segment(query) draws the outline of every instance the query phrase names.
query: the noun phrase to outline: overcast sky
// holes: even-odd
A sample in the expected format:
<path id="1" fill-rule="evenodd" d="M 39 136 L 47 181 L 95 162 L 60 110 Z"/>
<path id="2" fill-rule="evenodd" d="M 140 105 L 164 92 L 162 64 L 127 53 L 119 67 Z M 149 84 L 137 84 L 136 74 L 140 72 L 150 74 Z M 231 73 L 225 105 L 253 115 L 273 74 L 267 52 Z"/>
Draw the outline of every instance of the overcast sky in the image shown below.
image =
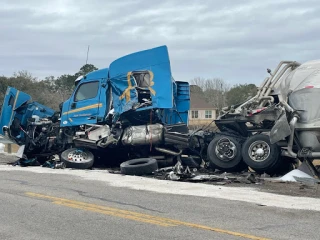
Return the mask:
<path id="1" fill-rule="evenodd" d="M 267 74 L 265 68 L 274 68 L 280 60 L 295 60 L 301 62 L 320 58 L 320 0 L 251 0 L 138 0 L 20 0 L 0 0 L 0 75 L 11 76 L 14 71 L 27 70 L 39 78 L 52 75 L 57 76 L 68 73 L 73 74 L 85 63 L 87 46 L 90 45 L 89 62 L 99 68 L 108 67 L 112 60 L 130 53 L 162 45 L 168 45 L 173 75 L 176 80 L 190 80 L 195 77 L 214 78 L 222 78 L 230 84 L 243 83 L 254 83 L 259 85 Z"/>

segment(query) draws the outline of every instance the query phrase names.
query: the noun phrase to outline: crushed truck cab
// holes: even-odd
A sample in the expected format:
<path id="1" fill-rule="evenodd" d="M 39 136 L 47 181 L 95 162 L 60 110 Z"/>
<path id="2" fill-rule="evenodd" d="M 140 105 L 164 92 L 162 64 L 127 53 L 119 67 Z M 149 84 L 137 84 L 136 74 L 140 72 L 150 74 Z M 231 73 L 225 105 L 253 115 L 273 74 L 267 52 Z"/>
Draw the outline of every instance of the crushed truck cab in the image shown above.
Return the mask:
<path id="1" fill-rule="evenodd" d="M 23 145 L 28 139 L 26 133 L 28 130 L 28 126 L 37 124 L 36 120 L 43 119 L 52 118 L 55 111 L 37 102 L 32 102 L 31 96 L 14 88 L 9 87 L 6 92 L 0 118 L 0 135 L 2 135 L 19 145 Z"/>
<path id="2" fill-rule="evenodd" d="M 190 102 L 189 83 L 176 81 L 172 77 L 168 51 L 166 45 L 155 48 L 138 52 L 122 57 L 112 62 L 109 67 L 92 72 L 79 78 L 71 97 L 61 105 L 61 109 L 57 112 L 38 103 L 32 101 L 29 95 L 9 87 L 4 102 L 2 109 L 0 127 L 1 134 L 21 145 L 25 145 L 24 153 L 29 157 L 34 156 L 43 157 L 62 152 L 61 157 L 68 165 L 81 168 L 90 166 L 93 161 L 92 152 L 95 155 L 102 154 L 106 159 L 116 157 L 107 154 L 115 150 L 125 155 L 129 158 L 159 156 L 164 158 L 168 155 L 175 156 L 188 147 L 188 130 L 187 125 Z"/>

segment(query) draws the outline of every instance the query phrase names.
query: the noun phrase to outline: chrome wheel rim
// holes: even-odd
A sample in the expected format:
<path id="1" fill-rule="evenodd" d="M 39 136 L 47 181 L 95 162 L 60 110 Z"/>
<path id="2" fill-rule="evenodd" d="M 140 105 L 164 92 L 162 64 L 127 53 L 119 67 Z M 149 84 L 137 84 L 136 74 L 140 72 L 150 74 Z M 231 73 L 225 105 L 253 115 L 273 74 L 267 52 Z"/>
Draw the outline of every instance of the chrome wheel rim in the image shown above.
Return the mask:
<path id="1" fill-rule="evenodd" d="M 71 151 L 68 155 L 68 160 L 73 162 L 77 162 L 81 163 L 81 162 L 85 163 L 83 162 L 88 162 L 90 159 L 89 160 L 87 152 L 84 151 L 80 149 L 75 149 L 77 150 Z"/>
<path id="2" fill-rule="evenodd" d="M 258 140 L 260 141 L 256 141 L 251 144 L 248 150 L 249 157 L 254 161 L 257 162 L 262 162 L 266 160 L 270 155 L 270 147 L 268 143 L 264 141 Z"/>
<path id="3" fill-rule="evenodd" d="M 215 153 L 218 158 L 223 161 L 230 161 L 234 159 L 237 153 L 237 149 L 235 144 L 228 138 L 221 138 L 217 143 L 215 149 Z"/>

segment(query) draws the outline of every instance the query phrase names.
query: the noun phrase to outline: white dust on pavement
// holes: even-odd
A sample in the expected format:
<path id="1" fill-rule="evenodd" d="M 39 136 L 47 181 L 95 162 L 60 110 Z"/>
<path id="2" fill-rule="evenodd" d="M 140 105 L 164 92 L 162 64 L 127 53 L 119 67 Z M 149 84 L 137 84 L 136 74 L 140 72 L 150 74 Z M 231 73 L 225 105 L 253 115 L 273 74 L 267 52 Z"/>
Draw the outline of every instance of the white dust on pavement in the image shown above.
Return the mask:
<path id="1" fill-rule="evenodd" d="M 26 168 L 0 165 L 0 171 L 23 171 L 44 174 L 64 174 L 78 177 L 85 180 L 100 181 L 104 182 L 110 186 L 116 187 L 127 188 L 138 190 L 150 191 L 159 193 L 170 194 L 196 196 L 214 198 L 247 202 L 266 206 L 293 209 L 307 210 L 320 211 L 320 199 L 305 197 L 298 197 L 262 192 L 250 187 L 228 187 L 205 184 L 197 183 L 178 182 L 165 180 L 161 180 L 135 176 L 128 176 L 117 174 L 108 173 L 106 170 L 83 170 L 61 169 L 52 169 L 40 167 L 30 167 Z"/>

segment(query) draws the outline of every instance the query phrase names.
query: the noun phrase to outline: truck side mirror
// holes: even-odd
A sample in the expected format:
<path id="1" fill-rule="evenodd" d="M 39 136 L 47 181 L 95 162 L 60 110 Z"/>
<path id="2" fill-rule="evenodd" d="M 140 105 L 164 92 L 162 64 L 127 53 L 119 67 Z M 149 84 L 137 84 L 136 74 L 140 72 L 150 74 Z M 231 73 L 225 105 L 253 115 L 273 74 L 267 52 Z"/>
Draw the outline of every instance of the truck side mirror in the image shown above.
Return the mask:
<path id="1" fill-rule="evenodd" d="M 76 108 L 76 103 L 74 101 L 71 105 L 71 109 L 72 109 Z"/>

